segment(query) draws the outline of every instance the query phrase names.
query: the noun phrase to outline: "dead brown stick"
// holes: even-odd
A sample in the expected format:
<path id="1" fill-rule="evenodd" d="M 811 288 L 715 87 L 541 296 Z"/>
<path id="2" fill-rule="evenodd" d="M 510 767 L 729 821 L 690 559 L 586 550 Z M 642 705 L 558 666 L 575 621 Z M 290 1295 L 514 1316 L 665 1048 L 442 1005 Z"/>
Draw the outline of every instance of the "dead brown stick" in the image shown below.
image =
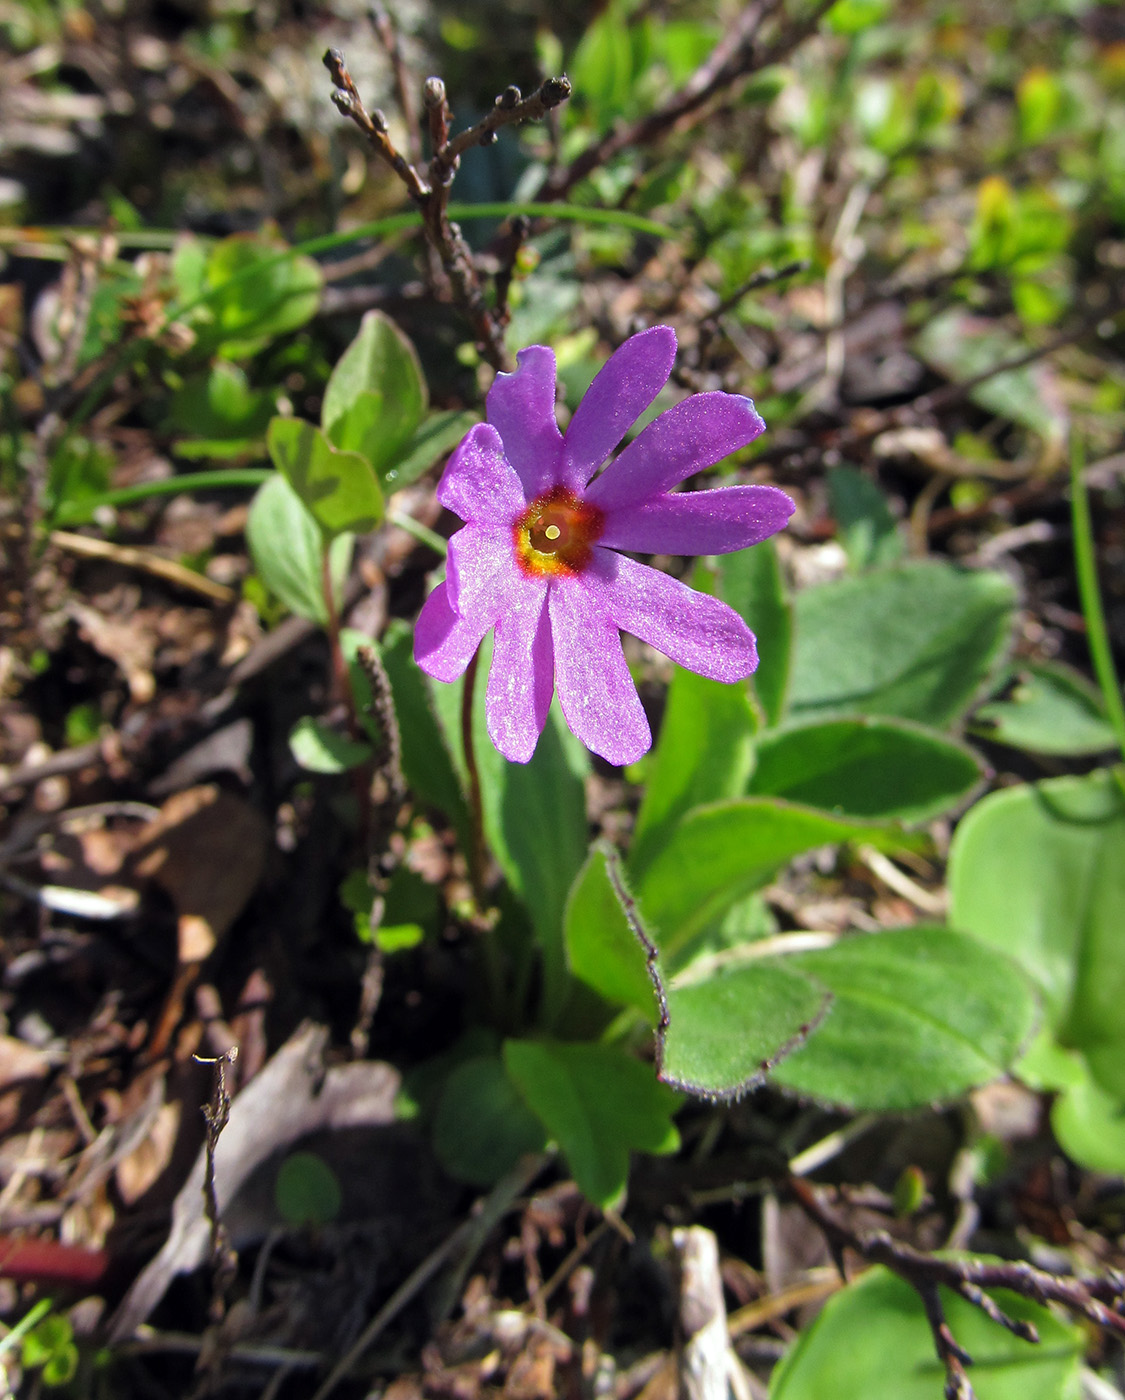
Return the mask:
<path id="1" fill-rule="evenodd" d="M 472 324 L 482 356 L 500 373 L 513 367 L 504 342 L 504 313 L 489 306 L 472 254 L 458 226 L 448 218 L 449 190 L 463 152 L 474 146 L 491 144 L 501 126 L 537 119 L 570 96 L 570 83 L 565 77 L 549 78 L 527 99 L 514 87 L 506 88 L 483 120 L 450 140 L 450 115 L 443 81 L 432 76 L 425 84 L 423 94 L 433 152 L 426 178 L 398 151 L 389 137 L 386 119 L 378 109 L 367 111 L 341 53 L 333 48 L 323 57 L 334 84 L 333 103 L 363 132 L 376 154 L 396 172 L 422 215 L 424 235 L 430 248 L 436 253 L 455 300 Z"/>
<path id="2" fill-rule="evenodd" d="M 951 1334 L 939 1293 L 940 1284 L 982 1311 L 993 1322 L 1029 1343 L 1038 1343 L 1038 1333 L 1032 1324 L 1006 1315 L 985 1290 L 1001 1288 L 1042 1304 L 1055 1303 L 1098 1327 L 1125 1339 L 1125 1313 L 1119 1310 L 1125 1301 L 1125 1279 L 1115 1273 L 1093 1280 L 1060 1277 L 1023 1262 L 995 1263 L 972 1258 L 956 1259 L 931 1256 L 893 1239 L 886 1231 L 857 1231 L 826 1206 L 815 1189 L 806 1180 L 790 1175 L 787 1184 L 791 1197 L 824 1234 L 843 1274 L 844 1250 L 851 1250 L 870 1263 L 882 1264 L 918 1293 L 934 1338 L 935 1351 L 946 1370 L 945 1400 L 974 1400 L 974 1393 L 966 1371 L 972 1359 Z"/>

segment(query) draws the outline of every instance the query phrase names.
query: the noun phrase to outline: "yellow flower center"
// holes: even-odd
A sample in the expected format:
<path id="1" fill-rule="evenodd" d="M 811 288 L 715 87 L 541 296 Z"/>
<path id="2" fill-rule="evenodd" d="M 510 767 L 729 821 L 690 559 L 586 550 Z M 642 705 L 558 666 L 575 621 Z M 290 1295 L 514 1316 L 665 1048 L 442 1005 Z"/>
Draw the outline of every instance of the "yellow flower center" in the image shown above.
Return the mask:
<path id="1" fill-rule="evenodd" d="M 556 487 L 535 499 L 513 524 L 513 537 L 518 565 L 525 574 L 542 577 L 578 574 L 588 565 L 593 543 L 599 538 L 604 527 L 604 514 L 598 507 L 580 500 L 571 492 L 562 487 Z"/>

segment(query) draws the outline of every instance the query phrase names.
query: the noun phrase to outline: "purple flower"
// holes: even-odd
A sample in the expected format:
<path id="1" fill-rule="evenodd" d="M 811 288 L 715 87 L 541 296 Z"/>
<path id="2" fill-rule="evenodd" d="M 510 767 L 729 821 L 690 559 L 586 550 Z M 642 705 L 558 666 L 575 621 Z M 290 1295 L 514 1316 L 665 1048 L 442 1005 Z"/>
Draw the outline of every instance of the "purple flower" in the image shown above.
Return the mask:
<path id="1" fill-rule="evenodd" d="M 496 628 L 486 701 L 488 732 L 498 751 L 517 763 L 532 758 L 556 685 L 566 722 L 587 747 L 616 765 L 633 762 L 651 747 L 650 729 L 623 655 L 620 630 L 637 636 L 687 669 L 728 683 L 750 676 L 758 662 L 754 636 L 731 607 L 617 551 L 691 555 L 731 552 L 765 539 L 785 525 L 794 507 L 788 496 L 774 487 L 747 485 L 677 494 L 670 488 L 754 440 L 765 427 L 750 399 L 718 392 L 693 395 L 659 415 L 598 475 L 637 417 L 652 403 L 671 373 L 677 343 L 672 329 L 660 325 L 628 339 L 600 370 L 562 435 L 555 419 L 556 358 L 548 347 L 532 346 L 519 353 L 516 372 L 498 375 L 487 397 L 487 423 L 473 427 L 450 458 L 436 494 L 443 505 L 467 522 L 450 540 L 446 580 L 427 598 L 415 630 L 415 659 L 428 674 L 447 683 L 462 675 L 488 630 Z"/>

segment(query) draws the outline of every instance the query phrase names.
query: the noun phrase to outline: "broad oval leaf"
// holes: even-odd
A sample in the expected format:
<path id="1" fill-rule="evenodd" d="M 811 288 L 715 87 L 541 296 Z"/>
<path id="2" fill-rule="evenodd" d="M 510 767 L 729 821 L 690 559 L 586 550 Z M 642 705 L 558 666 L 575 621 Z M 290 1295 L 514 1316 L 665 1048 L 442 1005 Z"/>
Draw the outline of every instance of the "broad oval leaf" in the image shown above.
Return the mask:
<path id="1" fill-rule="evenodd" d="M 207 346 L 218 340 L 218 352 L 231 359 L 247 357 L 262 349 L 269 341 L 306 323 L 316 312 L 324 279 L 319 265 L 310 258 L 291 252 L 280 242 L 255 234 L 235 234 L 215 244 L 207 258 L 201 292 L 205 292 L 213 324 L 200 330 L 200 341 Z"/>
<path id="2" fill-rule="evenodd" d="M 824 988 L 773 960 L 763 960 L 668 992 L 668 1024 L 663 1038 L 660 1077 L 677 1088 L 717 1100 L 736 1097 L 762 1082 L 769 1071 L 804 1042 L 826 1010 L 830 999 Z"/>
<path id="3" fill-rule="evenodd" d="M 441 1165 L 454 1179 L 483 1187 L 496 1183 L 524 1154 L 541 1151 L 545 1145 L 544 1126 L 523 1101 L 497 1055 L 482 1055 L 464 1061 L 450 1073 L 443 1086 L 434 1115 L 432 1136 L 435 1152 Z"/>
<path id="4" fill-rule="evenodd" d="M 379 475 L 399 456 L 422 422 L 428 406 L 428 392 L 416 351 L 410 341 L 385 314 L 375 309 L 364 316 L 358 333 L 338 361 L 327 384 L 322 409 L 322 426 L 333 446 L 361 453 Z"/>
<path id="5" fill-rule="evenodd" d="M 855 1109 L 900 1110 L 950 1099 L 1000 1076 L 1011 1066 L 1033 1033 L 1038 1009 L 1030 982 L 1013 962 L 976 940 L 940 927 L 916 927 L 845 938 L 827 949 L 795 954 L 782 963 L 791 972 L 805 974 L 832 993 L 832 1003 L 816 1032 L 776 1071 L 775 1081 L 819 1100 Z"/>
<path id="6" fill-rule="evenodd" d="M 274 462 L 328 538 L 347 532 L 362 533 L 374 529 L 383 518 L 384 504 L 382 491 L 369 462 L 357 452 L 337 451 L 320 430 L 310 423 L 291 418 L 274 417 L 267 430 L 267 447 Z"/>
<path id="7" fill-rule="evenodd" d="M 1116 734 L 1108 721 L 1100 692 L 1078 672 L 1056 662 L 1022 667 L 1010 696 L 978 707 L 973 716 L 973 730 L 983 738 L 1035 753 L 1080 756 L 1105 752 L 1116 747 Z"/>
<path id="8" fill-rule="evenodd" d="M 749 785 L 750 793 L 775 795 L 842 815 L 871 819 L 922 822 L 963 802 L 982 778 L 982 764 L 968 748 L 922 727 L 888 719 L 843 718 L 790 727 L 764 735 L 757 744 L 757 763 Z"/>
<path id="9" fill-rule="evenodd" d="M 631 1149 L 662 1155 L 677 1150 L 680 1138 L 671 1118 L 679 1103 L 675 1093 L 657 1081 L 651 1068 L 612 1045 L 553 1041 L 509 1040 L 503 1045 L 504 1064 L 525 1101 L 542 1122 L 565 1155 L 579 1187 L 590 1201 L 604 1208 L 620 1202 L 626 1186 Z"/>
<path id="10" fill-rule="evenodd" d="M 324 594 L 324 540 L 316 522 L 282 475 L 270 477 L 258 490 L 251 504 L 246 529 L 247 541 L 257 572 L 269 590 L 293 613 L 324 626 L 329 620 Z M 328 549 L 329 571 L 338 607 L 350 563 L 353 541 L 351 534 L 340 534 Z"/>
<path id="11" fill-rule="evenodd" d="M 829 1300 L 817 1318 L 803 1331 L 771 1377 L 768 1400 L 935 1400 L 942 1393 L 944 1369 L 935 1356 L 933 1337 L 919 1296 L 905 1281 L 877 1266 Z M 1081 1328 L 1058 1318 L 1046 1308 L 1000 1289 L 992 1296 L 1007 1315 L 1033 1323 L 1040 1336 L 1037 1346 L 1010 1334 L 965 1300 L 941 1289 L 941 1301 L 953 1336 L 974 1358 L 969 1375 L 978 1400 L 1079 1400 L 1083 1339 Z"/>
<path id="12" fill-rule="evenodd" d="M 310 716 L 304 716 L 296 722 L 289 735 L 290 750 L 298 764 L 307 771 L 328 774 L 342 773 L 358 766 L 370 758 L 373 751 L 371 745 L 349 738 Z"/>
<path id="13" fill-rule="evenodd" d="M 789 701 L 794 717 L 809 718 L 834 712 L 891 715 L 944 728 L 957 720 L 989 677 L 1009 640 L 1016 595 L 1005 576 L 991 571 L 966 572 L 939 561 L 926 561 L 880 570 L 807 589 L 796 597 L 796 635 Z"/>
<path id="14" fill-rule="evenodd" d="M 1082 777 L 1065 777 L 994 793 L 975 805 L 956 829 L 950 856 L 951 923 L 1012 956 L 1042 988 L 1052 1029 L 1062 1044 L 1082 1050 L 1103 1089 L 1125 1101 L 1125 944 L 1120 933 L 1125 926 L 1125 798 L 1113 774 L 1105 770 Z"/>

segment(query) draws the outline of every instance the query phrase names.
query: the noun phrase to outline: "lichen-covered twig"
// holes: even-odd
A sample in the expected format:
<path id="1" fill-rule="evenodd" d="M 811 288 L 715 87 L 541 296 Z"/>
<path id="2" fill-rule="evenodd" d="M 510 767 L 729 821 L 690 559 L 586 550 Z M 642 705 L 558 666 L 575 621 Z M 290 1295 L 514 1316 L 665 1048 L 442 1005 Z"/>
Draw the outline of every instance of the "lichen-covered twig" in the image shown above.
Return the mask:
<path id="1" fill-rule="evenodd" d="M 935 1350 L 946 1371 L 945 1400 L 975 1400 L 966 1369 L 973 1361 L 951 1332 L 942 1304 L 938 1286 L 949 1289 L 983 1312 L 992 1321 L 1029 1343 L 1039 1342 L 1038 1333 L 1031 1323 L 1008 1316 L 985 1290 L 1001 1288 L 1042 1304 L 1053 1303 L 1125 1340 L 1125 1277 L 1114 1271 L 1095 1281 L 1057 1276 L 1023 1262 L 997 1263 L 971 1258 L 957 1259 L 926 1254 L 898 1241 L 882 1230 L 857 1231 L 825 1206 L 815 1189 L 805 1180 L 791 1175 L 787 1182 L 790 1195 L 824 1235 L 841 1269 L 844 1251 L 850 1249 L 870 1263 L 881 1264 L 899 1276 L 919 1294 L 934 1340 Z"/>

